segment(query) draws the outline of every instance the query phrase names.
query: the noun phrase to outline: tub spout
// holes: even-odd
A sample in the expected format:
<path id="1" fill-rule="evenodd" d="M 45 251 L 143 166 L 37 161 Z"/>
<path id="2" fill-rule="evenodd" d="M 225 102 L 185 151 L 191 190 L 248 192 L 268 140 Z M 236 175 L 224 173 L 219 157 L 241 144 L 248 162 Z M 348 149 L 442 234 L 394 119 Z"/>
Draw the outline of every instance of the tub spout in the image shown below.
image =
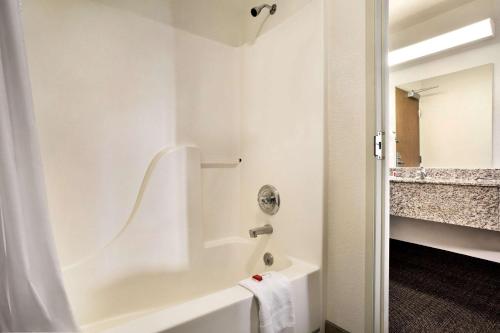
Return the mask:
<path id="1" fill-rule="evenodd" d="M 272 234 L 273 232 L 273 228 L 271 225 L 267 224 L 262 227 L 253 228 L 249 230 L 249 234 L 251 238 L 255 238 L 259 235 L 266 234 Z"/>

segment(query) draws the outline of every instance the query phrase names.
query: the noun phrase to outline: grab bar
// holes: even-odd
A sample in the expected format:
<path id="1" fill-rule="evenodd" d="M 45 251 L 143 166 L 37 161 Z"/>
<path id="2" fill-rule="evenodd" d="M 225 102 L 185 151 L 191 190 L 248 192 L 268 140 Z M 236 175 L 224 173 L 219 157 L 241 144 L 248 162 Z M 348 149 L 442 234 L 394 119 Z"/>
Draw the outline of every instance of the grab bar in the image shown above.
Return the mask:
<path id="1" fill-rule="evenodd" d="M 202 162 L 201 164 L 201 168 L 205 169 L 220 168 L 236 168 L 242 161 L 241 157 L 240 159 L 239 157 L 238 161 L 232 162 Z"/>

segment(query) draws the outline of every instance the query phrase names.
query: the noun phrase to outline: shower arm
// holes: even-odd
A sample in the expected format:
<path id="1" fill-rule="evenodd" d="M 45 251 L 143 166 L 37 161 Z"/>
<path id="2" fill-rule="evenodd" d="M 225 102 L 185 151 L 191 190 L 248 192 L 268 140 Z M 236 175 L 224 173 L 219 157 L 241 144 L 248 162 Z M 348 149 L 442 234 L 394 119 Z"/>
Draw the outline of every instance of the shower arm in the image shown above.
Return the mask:
<path id="1" fill-rule="evenodd" d="M 411 90 L 413 91 L 417 93 L 418 93 L 430 90 L 439 88 L 439 85 L 434 86 L 415 90 Z"/>

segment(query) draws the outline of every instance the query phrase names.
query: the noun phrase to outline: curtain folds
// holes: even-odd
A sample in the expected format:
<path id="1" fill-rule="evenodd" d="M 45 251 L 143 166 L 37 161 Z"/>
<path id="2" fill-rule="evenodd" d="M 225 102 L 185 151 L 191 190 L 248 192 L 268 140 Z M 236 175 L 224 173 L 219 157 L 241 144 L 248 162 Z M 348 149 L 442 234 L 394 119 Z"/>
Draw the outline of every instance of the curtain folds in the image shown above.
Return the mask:
<path id="1" fill-rule="evenodd" d="M 21 22 L 17 0 L 0 0 L 0 332 L 49 332 L 60 331 L 69 332 L 77 330 L 64 289 L 49 222 L 45 194 L 45 187 L 32 107 L 31 93 L 24 49 Z"/>

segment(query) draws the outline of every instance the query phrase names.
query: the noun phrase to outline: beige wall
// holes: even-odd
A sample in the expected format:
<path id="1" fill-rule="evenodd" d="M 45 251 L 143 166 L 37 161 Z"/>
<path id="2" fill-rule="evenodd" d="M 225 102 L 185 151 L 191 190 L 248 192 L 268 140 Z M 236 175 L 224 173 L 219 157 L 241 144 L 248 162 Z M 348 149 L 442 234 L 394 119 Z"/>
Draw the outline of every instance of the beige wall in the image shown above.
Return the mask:
<path id="1" fill-rule="evenodd" d="M 373 56 L 374 34 L 373 30 L 374 10 L 372 1 L 328 1 L 326 8 L 326 41 L 328 50 L 327 113 L 328 151 L 328 198 L 326 278 L 326 319 L 353 333 L 371 331 L 371 280 L 373 210 L 373 183 L 374 160 L 372 156 L 372 142 L 375 129 L 373 103 L 374 75 Z"/>

